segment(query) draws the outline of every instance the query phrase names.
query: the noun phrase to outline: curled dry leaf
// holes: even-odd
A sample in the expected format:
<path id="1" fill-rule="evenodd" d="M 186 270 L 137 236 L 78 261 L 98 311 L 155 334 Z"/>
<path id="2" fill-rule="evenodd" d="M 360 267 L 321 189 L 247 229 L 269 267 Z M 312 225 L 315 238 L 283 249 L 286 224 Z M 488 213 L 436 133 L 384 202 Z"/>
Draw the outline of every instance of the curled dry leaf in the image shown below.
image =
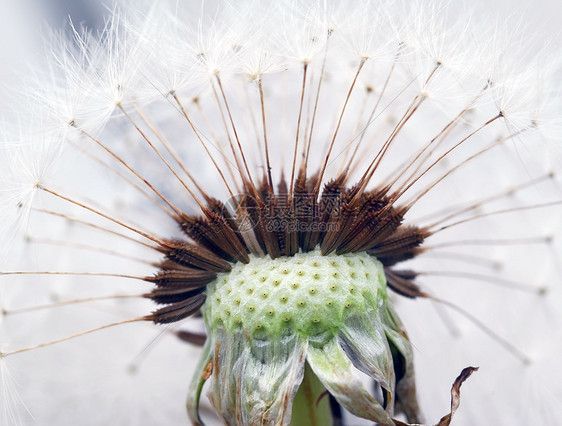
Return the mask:
<path id="1" fill-rule="evenodd" d="M 461 372 L 454 382 L 451 389 L 451 411 L 440 419 L 436 426 L 450 426 L 454 415 L 460 404 L 460 389 L 462 385 L 474 372 L 478 370 L 478 367 L 465 367 Z M 396 426 L 415 426 L 417 425 L 405 423 L 395 420 L 394 419 Z"/>

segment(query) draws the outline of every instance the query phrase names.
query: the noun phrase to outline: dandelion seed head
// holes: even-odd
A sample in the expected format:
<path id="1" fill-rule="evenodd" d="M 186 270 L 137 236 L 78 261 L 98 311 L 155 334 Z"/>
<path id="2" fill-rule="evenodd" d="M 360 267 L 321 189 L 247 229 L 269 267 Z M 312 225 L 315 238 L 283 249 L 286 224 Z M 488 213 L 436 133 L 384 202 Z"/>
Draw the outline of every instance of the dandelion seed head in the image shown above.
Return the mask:
<path id="1" fill-rule="evenodd" d="M 409 373 L 413 354 L 420 407 L 430 422 L 449 410 L 449 386 L 462 368 L 477 364 L 482 368 L 463 388 L 462 406 L 454 419 L 461 424 L 532 422 L 537 415 L 552 416 L 561 393 L 550 372 L 560 353 L 558 301 L 562 299 L 558 277 L 560 176 L 557 172 L 560 122 L 559 65 L 551 46 L 541 49 L 520 34 L 525 30 L 513 17 L 505 25 L 460 13 L 440 3 L 360 0 L 351 8 L 343 2 L 286 0 L 279 2 L 203 2 L 185 7 L 174 2 L 123 2 L 112 10 L 100 35 L 77 26 L 49 37 L 45 54 L 26 76 L 25 88 L 12 94 L 15 113 L 2 127 L 0 159 L 8 166 L 0 173 L 3 271 L 38 271 L 39 277 L 2 275 L 0 331 L 9 344 L 0 363 L 36 361 L 28 374 L 37 385 L 23 395 L 39 421 L 57 423 L 93 412 L 97 423 L 107 414 L 119 424 L 141 424 L 153 418 L 152 406 L 172 421 L 184 418 L 184 394 L 199 351 L 170 338 L 182 329 L 206 331 L 202 318 L 191 317 L 202 309 L 209 341 L 221 348 L 204 347 L 188 400 L 191 421 L 210 404 L 194 393 L 203 377 L 215 408 L 226 419 L 235 405 L 248 420 L 280 409 L 275 397 L 294 394 L 304 373 L 304 358 L 326 386 L 339 380 L 317 366 L 331 353 L 350 373 L 349 393 L 328 388 L 343 406 L 354 408 L 348 398 L 367 398 L 370 409 L 353 413 L 380 422 L 395 414 L 360 386 L 359 371 L 368 374 L 394 399 L 394 363 L 399 352 Z M 337 339 L 285 339 L 282 348 L 272 338 L 236 353 L 238 333 L 225 334 L 220 325 L 227 320 L 233 330 L 249 323 L 241 315 L 252 315 L 255 335 L 266 335 L 271 324 L 290 331 L 297 321 L 289 315 L 306 310 L 306 326 L 315 330 L 327 320 L 319 313 L 341 308 L 359 312 L 369 291 L 357 284 L 346 287 L 348 299 L 334 299 L 343 289 L 341 275 L 315 286 L 334 265 L 314 274 L 315 265 L 263 271 L 283 259 L 298 259 L 319 251 L 321 264 L 332 256 L 377 257 L 393 292 L 369 308 L 382 320 L 367 333 L 356 325 L 367 321 L 361 315 L 332 332 Z M 341 227 L 318 234 L 306 227 L 292 244 L 287 229 L 265 231 L 263 204 L 274 211 L 288 199 L 296 205 L 310 194 L 328 204 L 330 189 L 354 209 L 348 222 L 331 217 Z M 42 324 L 40 342 L 144 315 L 148 322 L 124 325 L 11 357 L 10 351 L 37 343 L 37 324 Z M 62 413 L 42 408 L 35 398 L 52 385 L 61 401 L 78 394 L 80 402 Z M 394 224 L 390 235 L 370 240 L 366 229 L 377 222 L 376 203 Z M 245 406 L 231 396 L 242 389 L 228 379 L 241 373 L 259 404 Z M 4 396 L 7 418 L 27 417 L 18 399 Z M 254 257 L 261 266 L 237 289 L 232 288 L 235 270 L 252 270 Z M 456 304 L 469 315 L 458 315 L 430 297 Z M 11 310 L 45 304 L 57 307 L 17 314 Z M 261 367 L 249 353 L 263 353 L 270 368 Z M 52 275 L 48 272 L 95 273 L 99 276 Z M 63 365 L 69 371 L 55 374 L 44 365 Z M 504 340 L 514 347 L 503 352 L 495 340 Z M 241 367 L 261 372 L 255 382 Z M 271 381 L 277 379 L 281 390 L 271 395 Z M 211 308 L 221 310 L 219 319 L 211 320 Z M 551 329 L 552 339 L 533 331 Z M 2 380 L 1 391 L 9 391 L 11 382 Z M 336 270 L 356 275 L 362 268 Z M 154 330 L 149 322 L 171 324 Z M 413 290 L 415 301 L 401 296 Z M 485 334 L 477 321 L 494 333 Z"/>

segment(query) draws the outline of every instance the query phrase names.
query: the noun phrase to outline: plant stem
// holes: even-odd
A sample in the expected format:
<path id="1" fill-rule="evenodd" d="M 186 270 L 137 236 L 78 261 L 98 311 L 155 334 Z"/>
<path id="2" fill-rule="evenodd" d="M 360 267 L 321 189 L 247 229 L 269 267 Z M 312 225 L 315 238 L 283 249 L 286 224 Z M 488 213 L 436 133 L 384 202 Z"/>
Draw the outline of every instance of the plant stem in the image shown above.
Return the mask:
<path id="1" fill-rule="evenodd" d="M 296 394 L 293 404 L 292 416 L 290 426 L 330 426 L 333 424 L 331 411 L 328 396 L 324 387 L 307 363 L 306 362 L 303 381 Z"/>

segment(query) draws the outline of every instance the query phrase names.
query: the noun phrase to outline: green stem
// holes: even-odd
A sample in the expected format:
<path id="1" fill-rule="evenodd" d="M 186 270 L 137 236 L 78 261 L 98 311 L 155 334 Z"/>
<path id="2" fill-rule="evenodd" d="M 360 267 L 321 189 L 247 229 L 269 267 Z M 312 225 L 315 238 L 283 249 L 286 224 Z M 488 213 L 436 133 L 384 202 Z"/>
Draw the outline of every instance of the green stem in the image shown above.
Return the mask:
<path id="1" fill-rule="evenodd" d="M 333 424 L 328 395 L 324 387 L 307 363 L 306 362 L 303 381 L 296 394 L 293 404 L 293 408 L 290 426 L 330 426 Z"/>

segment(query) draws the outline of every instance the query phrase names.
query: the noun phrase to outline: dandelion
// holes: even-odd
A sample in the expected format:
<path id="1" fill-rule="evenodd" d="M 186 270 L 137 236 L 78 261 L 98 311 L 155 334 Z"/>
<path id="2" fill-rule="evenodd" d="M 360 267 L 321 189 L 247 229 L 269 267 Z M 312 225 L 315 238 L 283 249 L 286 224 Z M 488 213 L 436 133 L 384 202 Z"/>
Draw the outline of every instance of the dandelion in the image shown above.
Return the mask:
<path id="1" fill-rule="evenodd" d="M 543 51 L 502 26 L 455 18 L 440 3 L 361 1 L 355 3 L 289 0 L 271 3 L 249 1 L 190 4 L 125 2 L 114 11 L 99 36 L 72 26 L 69 35 L 53 35 L 24 91 L 15 92 L 15 113 L 6 118 L 2 134 L 2 302 L 0 362 L 4 421 L 9 424 L 33 417 L 41 424 L 73 422 L 127 424 L 186 423 L 184 395 L 192 424 L 223 422 L 227 424 L 329 424 L 346 423 L 413 424 L 510 424 L 553 423 L 559 416 L 561 390 L 556 378 L 559 355 L 558 217 L 562 203 L 554 154 L 559 128 L 558 64 L 548 48 Z M 459 410 L 460 386 L 479 365 L 480 371 L 468 380 Z"/>

